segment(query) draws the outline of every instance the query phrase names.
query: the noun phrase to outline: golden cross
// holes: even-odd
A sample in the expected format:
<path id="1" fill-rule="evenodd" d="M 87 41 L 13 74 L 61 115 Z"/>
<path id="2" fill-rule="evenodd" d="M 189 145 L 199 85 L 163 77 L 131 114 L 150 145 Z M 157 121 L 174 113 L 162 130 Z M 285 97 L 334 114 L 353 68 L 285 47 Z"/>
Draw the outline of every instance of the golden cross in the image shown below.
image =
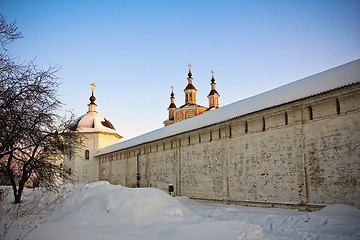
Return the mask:
<path id="1" fill-rule="evenodd" d="M 192 65 L 189 63 L 188 66 L 189 66 L 189 70 L 191 70 Z"/>
<path id="2" fill-rule="evenodd" d="M 171 87 L 171 88 L 173 92 L 174 87 L 173 84 Z"/>
<path id="3" fill-rule="evenodd" d="M 212 70 L 211 69 L 212 77 L 214 76 L 214 71 Z"/>
<path id="4" fill-rule="evenodd" d="M 96 86 L 95 83 L 93 83 L 89 85 L 93 86 L 92 87 L 92 89 L 93 91 Z"/>

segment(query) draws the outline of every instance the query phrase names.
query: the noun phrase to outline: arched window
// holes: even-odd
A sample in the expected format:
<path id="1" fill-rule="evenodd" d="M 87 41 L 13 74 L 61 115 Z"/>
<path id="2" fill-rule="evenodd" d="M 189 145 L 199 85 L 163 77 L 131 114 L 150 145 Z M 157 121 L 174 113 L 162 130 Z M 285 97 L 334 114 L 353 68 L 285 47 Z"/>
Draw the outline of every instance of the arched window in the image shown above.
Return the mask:
<path id="1" fill-rule="evenodd" d="M 88 160 L 89 160 L 89 150 L 86 150 L 85 153 L 85 159 Z"/>

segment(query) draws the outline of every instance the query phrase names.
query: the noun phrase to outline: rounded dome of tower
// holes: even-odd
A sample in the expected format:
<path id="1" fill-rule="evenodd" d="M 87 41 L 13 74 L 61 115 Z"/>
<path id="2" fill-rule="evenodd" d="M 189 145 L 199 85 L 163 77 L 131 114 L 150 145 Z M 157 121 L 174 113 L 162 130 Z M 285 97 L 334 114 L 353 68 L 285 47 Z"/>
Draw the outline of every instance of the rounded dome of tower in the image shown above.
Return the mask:
<path id="1" fill-rule="evenodd" d="M 85 132 L 101 132 L 116 133 L 116 131 L 110 121 L 105 118 L 100 114 L 95 112 L 88 112 L 88 113 L 81 116 L 75 120 L 74 121 L 71 125 L 71 129 L 72 131 Z"/>
<path id="2" fill-rule="evenodd" d="M 80 132 L 101 132 L 112 133 L 117 135 L 121 137 L 116 131 L 114 127 L 110 121 L 105 118 L 100 114 L 96 111 L 96 106 L 95 101 L 96 99 L 94 95 L 94 92 L 92 90 L 92 94 L 90 98 L 89 97 L 90 102 L 88 105 L 89 108 L 87 113 L 79 117 L 73 121 L 71 125 L 70 130 Z M 92 85 L 94 90 L 95 85 L 94 83 L 90 85 Z"/>

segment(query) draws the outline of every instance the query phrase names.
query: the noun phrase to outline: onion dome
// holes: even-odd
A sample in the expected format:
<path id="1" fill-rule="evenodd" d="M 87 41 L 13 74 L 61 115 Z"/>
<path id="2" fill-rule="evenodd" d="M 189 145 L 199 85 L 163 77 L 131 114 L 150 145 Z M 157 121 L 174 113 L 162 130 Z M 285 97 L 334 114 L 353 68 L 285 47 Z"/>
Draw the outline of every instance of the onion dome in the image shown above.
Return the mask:
<path id="1" fill-rule="evenodd" d="M 192 77 L 191 69 L 189 69 L 188 78 L 187 77 L 188 83 L 188 84 L 184 90 L 196 90 L 196 89 L 192 83 L 193 78 Z"/>
<path id="2" fill-rule="evenodd" d="M 192 74 L 191 69 L 189 69 L 188 76 L 188 78 L 192 78 Z"/>
<path id="3" fill-rule="evenodd" d="M 89 97 L 90 103 L 91 104 L 95 104 L 95 99 L 96 101 L 95 95 L 94 97 L 93 92 L 92 90 L 92 94 L 90 98 Z"/>
<path id="4" fill-rule="evenodd" d="M 176 109 L 176 106 L 174 102 L 175 97 L 174 96 L 173 90 L 172 89 L 171 98 L 170 96 L 171 102 L 168 108 L 169 109 Z"/>
<path id="5" fill-rule="evenodd" d="M 211 83 L 211 90 L 208 96 L 215 95 L 215 94 L 219 95 L 215 88 L 216 83 L 215 82 L 214 76 L 212 76 Z"/>

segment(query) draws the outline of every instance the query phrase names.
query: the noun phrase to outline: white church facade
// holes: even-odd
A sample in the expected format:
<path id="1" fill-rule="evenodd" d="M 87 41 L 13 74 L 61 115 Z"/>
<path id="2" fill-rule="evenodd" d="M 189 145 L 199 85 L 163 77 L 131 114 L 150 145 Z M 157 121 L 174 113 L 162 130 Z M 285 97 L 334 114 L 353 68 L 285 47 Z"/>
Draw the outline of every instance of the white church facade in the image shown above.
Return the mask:
<path id="1" fill-rule="evenodd" d="M 173 195 L 183 196 L 206 201 L 216 201 L 254 206 L 274 206 L 310 209 L 337 203 L 360 207 L 360 60 L 354 61 L 249 98 L 227 105 L 186 120 L 169 125 L 126 141 L 115 143 L 121 138 L 116 132 L 106 131 L 96 133 L 109 136 L 108 141 L 99 137 L 96 144 L 88 142 L 95 170 L 87 181 L 106 180 L 111 183 L 131 187 L 155 187 L 165 191 L 174 190 Z M 84 159 L 82 167 L 87 164 Z"/>

